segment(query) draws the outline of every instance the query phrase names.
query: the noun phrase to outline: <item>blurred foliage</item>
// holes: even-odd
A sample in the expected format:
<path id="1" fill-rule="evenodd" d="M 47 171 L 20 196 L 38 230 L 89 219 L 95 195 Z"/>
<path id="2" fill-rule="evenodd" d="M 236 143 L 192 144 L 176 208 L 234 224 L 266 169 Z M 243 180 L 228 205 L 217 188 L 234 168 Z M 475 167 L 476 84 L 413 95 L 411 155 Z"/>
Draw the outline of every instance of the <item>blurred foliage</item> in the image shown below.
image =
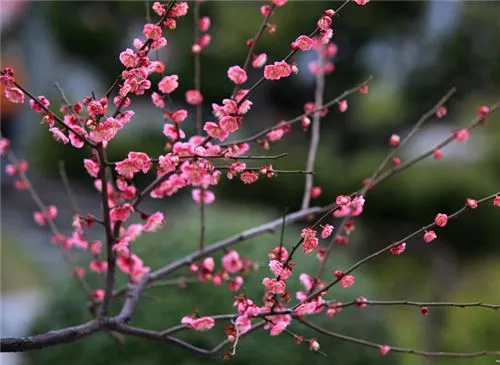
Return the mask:
<path id="1" fill-rule="evenodd" d="M 2 294 L 6 294 L 6 292 L 37 288 L 44 284 L 43 277 L 40 272 L 40 268 L 36 266 L 27 253 L 14 238 L 3 231 L 1 236 L 0 275 L 0 286 Z"/>
<path id="2" fill-rule="evenodd" d="M 185 350 L 151 341 L 127 337 L 123 346 L 104 334 L 99 334 L 77 342 L 27 353 L 27 363 L 32 365 L 70 363 L 74 365 L 85 364 L 153 364 L 176 363 L 183 364 L 212 363 L 216 361 L 193 357 Z M 263 331 L 259 331 L 243 339 L 238 346 L 237 355 L 232 361 L 236 364 L 248 364 L 258 360 L 262 364 L 302 364 L 312 360 L 319 364 L 343 363 L 348 364 L 391 364 L 391 358 L 381 358 L 376 350 L 359 347 L 320 336 L 295 323 L 288 328 L 294 332 L 307 338 L 317 337 L 327 357 L 310 353 L 306 345 L 296 345 L 292 339 L 284 334 L 273 338 Z M 182 316 L 197 310 L 203 315 L 233 312 L 232 305 L 234 294 L 229 292 L 225 286 L 215 287 L 210 284 L 195 283 L 183 288 L 176 286 L 162 286 L 149 289 L 142 298 L 132 321 L 131 325 L 160 330 L 179 323 Z M 196 221 L 182 218 L 198 212 L 189 211 L 184 215 L 179 215 L 169 221 L 163 233 L 144 237 L 134 245 L 134 250 L 154 268 L 194 250 L 198 245 L 198 225 Z M 32 332 L 37 333 L 64 326 L 73 325 L 90 319 L 84 304 L 85 299 L 79 287 L 73 281 L 62 287 L 54 287 L 54 300 L 34 325 Z M 207 242 L 213 242 L 227 237 L 249 227 L 263 223 L 275 217 L 259 207 L 251 206 L 232 206 L 226 203 L 223 208 L 207 207 Z M 382 317 L 372 315 L 372 311 L 350 308 L 333 318 L 327 318 L 323 313 L 312 320 L 330 330 L 377 341 L 387 341 Z M 257 272 L 251 272 L 245 279 L 243 291 L 258 303 L 263 294 L 261 279 L 269 274 L 266 265 L 268 251 L 279 244 L 279 234 L 262 236 L 240 244 L 238 250 L 243 255 L 258 260 L 261 267 Z M 348 289 L 336 288 L 330 296 L 340 300 L 348 300 L 361 295 L 372 295 L 374 286 L 368 274 L 360 274 L 354 287 Z M 179 337 L 203 348 L 212 347 L 224 339 L 223 325 L 217 325 L 210 333 L 182 332 Z M 312 270 L 316 262 L 315 257 L 298 254 L 297 259 L 296 276 L 288 281 L 292 293 L 299 289 L 298 273 Z M 297 228 L 288 227 L 285 237 L 285 246 L 289 247 L 296 242 L 298 235 Z M 336 264 L 344 266 L 348 257 L 335 257 Z M 91 272 L 88 276 L 94 284 L 103 282 Z M 115 300 L 114 311 L 116 313 L 122 300 Z M 216 270 L 220 266 L 220 255 L 216 255 Z M 190 275 L 185 269 L 182 275 Z"/>

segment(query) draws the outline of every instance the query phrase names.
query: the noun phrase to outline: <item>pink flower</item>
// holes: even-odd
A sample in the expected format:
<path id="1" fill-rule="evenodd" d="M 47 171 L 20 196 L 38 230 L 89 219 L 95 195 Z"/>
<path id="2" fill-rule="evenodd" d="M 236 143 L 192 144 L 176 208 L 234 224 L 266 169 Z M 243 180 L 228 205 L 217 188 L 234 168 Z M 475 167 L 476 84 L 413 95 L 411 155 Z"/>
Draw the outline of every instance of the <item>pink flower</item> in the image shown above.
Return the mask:
<path id="1" fill-rule="evenodd" d="M 394 134 L 390 137 L 389 142 L 389 143 L 392 147 L 396 147 L 399 146 L 400 142 L 400 138 L 399 135 L 395 134 Z"/>
<path id="2" fill-rule="evenodd" d="M 339 101 L 338 104 L 339 111 L 342 113 L 346 111 L 348 109 L 348 105 L 347 100 L 344 99 L 344 100 Z"/>
<path id="3" fill-rule="evenodd" d="M 233 250 L 232 250 L 223 256 L 222 261 L 222 265 L 225 270 L 229 273 L 235 273 L 239 271 L 243 268 L 243 264 L 237 251 Z"/>
<path id="4" fill-rule="evenodd" d="M 176 3 L 170 11 L 168 15 L 171 17 L 181 17 L 186 15 L 189 7 L 187 2 L 183 1 L 184 2 L 180 2 Z"/>
<path id="5" fill-rule="evenodd" d="M 6 97 L 10 102 L 15 103 L 20 103 L 20 104 L 24 103 L 24 94 L 19 88 L 15 87 L 7 87 L 4 92 Z"/>
<path id="6" fill-rule="evenodd" d="M 332 20 L 330 16 L 324 15 L 318 20 L 317 25 L 321 30 L 325 31 L 329 30 L 330 27 L 332 23 Z"/>
<path id="7" fill-rule="evenodd" d="M 309 350 L 312 351 L 319 351 L 320 349 L 320 345 L 318 341 L 314 338 L 310 340 L 309 346 Z"/>
<path id="8" fill-rule="evenodd" d="M 193 105 L 197 105 L 202 103 L 203 99 L 203 97 L 199 90 L 187 90 L 185 94 L 187 103 Z"/>
<path id="9" fill-rule="evenodd" d="M 196 319 L 191 316 L 186 316 L 182 318 L 181 323 L 185 325 L 189 328 L 193 329 L 197 331 L 206 331 L 211 329 L 215 324 L 215 320 L 211 317 L 205 316 L 207 317 L 201 317 Z"/>
<path id="10" fill-rule="evenodd" d="M 477 114 L 483 117 L 487 116 L 489 114 L 490 110 L 488 106 L 482 105 L 484 106 L 479 107 L 477 111 Z"/>
<path id="11" fill-rule="evenodd" d="M 0 156 L 5 154 L 7 151 L 10 145 L 10 141 L 6 138 L 2 137 L 0 139 Z"/>
<path id="12" fill-rule="evenodd" d="M 332 225 L 328 224 L 326 224 L 323 228 L 321 234 L 321 238 L 324 239 L 328 238 L 331 235 L 334 228 Z"/>
<path id="13" fill-rule="evenodd" d="M 95 178 L 97 178 L 98 174 L 100 169 L 99 164 L 94 161 L 90 159 L 84 159 L 84 166 L 86 170 L 89 175 Z"/>
<path id="14" fill-rule="evenodd" d="M 52 134 L 54 139 L 57 141 L 64 143 L 62 144 L 67 144 L 69 141 L 68 137 L 58 128 L 57 127 L 54 127 L 49 129 L 49 130 Z"/>
<path id="15" fill-rule="evenodd" d="M 282 294 L 284 293 L 286 288 L 286 284 L 283 280 L 271 279 L 265 277 L 262 282 L 265 287 L 267 292 L 271 294 Z"/>
<path id="16" fill-rule="evenodd" d="M 269 65 L 265 66 L 264 73 L 264 77 L 269 80 L 278 80 L 281 78 L 288 77 L 292 73 L 292 69 L 290 65 L 289 65 L 284 61 L 279 61 L 281 62 L 276 62 L 272 65 Z"/>
<path id="17" fill-rule="evenodd" d="M 394 255 L 400 255 L 405 251 L 406 247 L 406 243 L 402 243 L 400 244 L 395 246 L 390 249 L 391 253 Z"/>
<path id="18" fill-rule="evenodd" d="M 340 281 L 340 286 L 344 287 L 342 288 L 347 288 L 353 285 L 355 281 L 355 279 L 353 275 L 348 274 L 348 275 L 343 276 L 341 280 Z"/>
<path id="19" fill-rule="evenodd" d="M 313 186 L 315 187 L 312 187 L 310 195 L 311 199 L 314 199 L 319 197 L 320 196 L 322 192 L 322 188 L 318 186 Z"/>
<path id="20" fill-rule="evenodd" d="M 235 325 L 237 328 L 239 334 L 243 334 L 247 332 L 251 327 L 251 321 L 247 316 L 243 315 L 242 316 L 238 316 L 235 321 Z"/>
<path id="21" fill-rule="evenodd" d="M 89 265 L 90 270 L 91 270 L 97 273 L 101 273 L 106 271 L 108 267 L 108 265 L 107 261 L 101 260 L 103 261 L 96 260 L 94 260 L 90 262 Z"/>
<path id="22" fill-rule="evenodd" d="M 386 345 L 381 345 L 379 349 L 379 351 L 380 355 L 385 356 L 391 349 L 391 347 Z M 369 0 L 353 0 L 357 3 L 363 1 L 369 2 L 367 1 Z M 363 4 L 358 4 L 361 5 L 365 5 Z"/>
<path id="23" fill-rule="evenodd" d="M 466 204 L 469 208 L 473 209 L 477 208 L 478 204 L 477 200 L 475 200 L 471 198 L 467 198 L 466 200 Z"/>
<path id="24" fill-rule="evenodd" d="M 464 128 L 465 129 L 461 129 L 455 132 L 454 135 L 455 139 L 460 142 L 464 142 L 468 140 L 469 136 L 469 132 L 468 130 Z"/>
<path id="25" fill-rule="evenodd" d="M 154 40 L 158 40 L 162 36 L 162 32 L 161 27 L 154 24 L 148 23 L 150 24 L 145 24 L 143 30 L 143 34 L 148 38 Z"/>
<path id="26" fill-rule="evenodd" d="M 236 118 L 231 116 L 223 116 L 219 122 L 221 128 L 222 128 L 229 133 L 230 133 L 234 132 L 239 129 L 239 124 Z"/>
<path id="27" fill-rule="evenodd" d="M 500 207 L 500 195 L 496 195 L 494 199 L 493 200 L 493 205 L 497 207 Z"/>
<path id="28" fill-rule="evenodd" d="M 362 6 L 367 4 L 370 0 L 354 0 L 354 1 L 357 5 L 361 5 Z"/>
<path id="29" fill-rule="evenodd" d="M 336 199 L 336 204 L 341 207 L 349 205 L 351 202 L 351 200 L 349 196 L 345 195 L 338 195 Z"/>
<path id="30" fill-rule="evenodd" d="M 212 257 L 208 257 L 204 259 L 202 263 L 202 267 L 206 270 L 210 272 L 211 272 L 214 270 L 215 266 L 215 262 L 213 258 Z"/>
<path id="31" fill-rule="evenodd" d="M 289 0 L 272 0 L 273 4 L 274 4 L 279 7 L 284 6 L 287 2 Z"/>
<path id="32" fill-rule="evenodd" d="M 442 117 L 446 116 L 447 112 L 447 108 L 445 106 L 441 106 L 437 109 L 436 114 L 436 116 L 439 118 L 444 118 Z"/>
<path id="33" fill-rule="evenodd" d="M 313 45 L 313 42 L 311 38 L 307 36 L 303 35 L 300 35 L 292 44 L 292 48 L 297 48 L 303 51 L 307 51 L 311 49 Z"/>
<path id="34" fill-rule="evenodd" d="M 240 176 L 241 181 L 245 184 L 249 184 L 253 183 L 257 180 L 259 176 L 256 172 L 250 171 L 244 171 Z"/>
<path id="35" fill-rule="evenodd" d="M 448 220 L 448 216 L 445 214 L 440 213 L 438 214 L 437 214 L 434 221 L 437 226 L 442 227 L 446 226 Z"/>
<path id="36" fill-rule="evenodd" d="M 187 110 L 183 109 L 180 109 L 170 114 L 170 118 L 176 123 L 180 123 L 186 119 L 188 115 L 188 114 Z"/>
<path id="37" fill-rule="evenodd" d="M 435 151 L 434 149 L 433 155 L 434 159 L 438 160 L 442 158 L 442 151 L 440 149 L 436 149 Z"/>
<path id="38" fill-rule="evenodd" d="M 243 278 L 241 276 L 237 276 L 229 281 L 228 286 L 229 286 L 229 290 L 233 292 L 239 291 L 244 282 Z"/>
<path id="39" fill-rule="evenodd" d="M 303 247 L 304 253 L 309 253 L 315 249 L 318 245 L 318 240 L 316 237 L 316 231 L 310 228 L 304 228 L 301 233 Z"/>
<path id="40" fill-rule="evenodd" d="M 280 322 L 273 324 L 271 328 L 270 335 L 272 336 L 276 336 L 278 335 L 285 330 L 288 325 L 288 323 L 283 321 L 280 321 Z"/>
<path id="41" fill-rule="evenodd" d="M 165 222 L 163 213 L 159 212 L 157 212 L 148 217 L 148 218 L 145 225 L 144 226 L 144 231 L 149 232 L 156 232 L 164 223 Z"/>
<path id="42" fill-rule="evenodd" d="M 155 3 L 154 1 L 152 8 L 155 13 L 160 16 L 161 16 L 165 15 L 166 11 L 164 7 L 161 3 L 156 1 Z"/>
<path id="43" fill-rule="evenodd" d="M 300 305 L 300 306 L 295 309 L 295 314 L 298 316 L 302 316 L 309 315 L 315 313 L 315 311 L 317 307 L 317 303 L 315 302 L 308 302 L 310 303 L 305 303 Z"/>
<path id="44" fill-rule="evenodd" d="M 50 103 L 48 99 L 44 96 L 38 96 L 37 99 L 37 101 L 33 100 L 29 100 L 29 102 L 30 108 L 37 112 L 42 112 L 45 110 L 39 105 L 41 104 L 46 108 L 50 107 Z"/>
<path id="45" fill-rule="evenodd" d="M 186 137 L 185 133 L 182 129 L 175 125 L 166 123 L 163 128 L 163 134 L 167 137 L 171 139 L 173 141 L 177 141 L 178 139 L 182 139 Z"/>
<path id="46" fill-rule="evenodd" d="M 207 205 L 212 204 L 215 200 L 215 195 L 212 191 L 206 190 L 197 189 L 193 189 L 192 193 L 192 197 L 195 202 L 199 204 L 203 203 Z"/>
<path id="47" fill-rule="evenodd" d="M 112 220 L 115 221 L 126 221 L 130 216 L 130 215 L 134 210 L 133 206 L 129 203 L 125 203 L 125 204 L 116 207 L 112 209 L 111 210 L 110 215 Z"/>
<path id="48" fill-rule="evenodd" d="M 435 231 L 431 230 L 429 231 L 425 231 L 424 236 L 423 235 L 424 242 L 429 243 L 437 238 Z"/>
<path id="49" fill-rule="evenodd" d="M 92 291 L 91 295 L 93 300 L 97 302 L 101 302 L 103 299 L 105 295 L 105 291 L 102 289 L 97 289 L 93 291 Z"/>
<path id="50" fill-rule="evenodd" d="M 221 141 L 225 140 L 229 135 L 229 132 L 228 132 L 220 126 L 213 122 L 209 121 L 207 122 L 206 122 L 203 129 L 205 130 L 210 137 L 219 139 Z"/>
<path id="51" fill-rule="evenodd" d="M 263 67 L 266 64 L 267 60 L 267 55 L 266 53 L 262 53 L 258 55 L 255 55 L 252 62 L 252 67 L 257 68 Z"/>
<path id="52" fill-rule="evenodd" d="M 367 298 L 362 296 L 361 296 L 356 299 L 356 306 L 361 309 L 361 308 L 365 308 L 367 305 Z"/>
<path id="53" fill-rule="evenodd" d="M 211 21 L 209 17 L 207 16 L 205 16 L 201 18 L 198 23 L 198 29 L 202 32 L 207 32 L 211 24 Z"/>
<path id="54" fill-rule="evenodd" d="M 245 71 L 239 66 L 233 66 L 229 68 L 227 72 L 228 77 L 234 84 L 239 85 L 245 83 L 247 79 L 247 75 Z"/>
<path id="55" fill-rule="evenodd" d="M 366 85 L 362 85 L 359 89 L 359 92 L 362 94 L 368 94 L 369 90 L 369 89 L 368 85 L 364 84 Z"/>
<path id="56" fill-rule="evenodd" d="M 169 94 L 173 92 L 179 86 L 178 79 L 178 75 L 173 74 L 175 75 L 166 76 L 162 78 L 158 84 L 158 88 L 162 93 Z"/>
<path id="57" fill-rule="evenodd" d="M 121 52 L 119 57 L 120 61 L 125 67 L 132 68 L 137 66 L 138 58 L 138 57 L 131 48 L 127 48 L 125 51 Z"/>

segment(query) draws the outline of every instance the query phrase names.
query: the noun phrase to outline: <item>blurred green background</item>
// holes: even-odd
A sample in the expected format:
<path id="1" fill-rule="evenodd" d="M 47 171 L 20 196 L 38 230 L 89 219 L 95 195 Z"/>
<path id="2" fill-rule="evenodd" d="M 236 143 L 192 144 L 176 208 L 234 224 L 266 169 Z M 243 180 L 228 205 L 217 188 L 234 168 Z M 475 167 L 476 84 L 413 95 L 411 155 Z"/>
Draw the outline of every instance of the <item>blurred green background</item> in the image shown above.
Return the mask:
<path id="1" fill-rule="evenodd" d="M 477 106 L 495 102 L 500 97 L 500 2 L 403 1 L 375 1 L 364 7 L 349 4 L 334 21 L 334 41 L 340 50 L 334 59 L 335 71 L 326 78 L 326 101 L 372 75 L 369 94 L 351 96 L 347 113 L 339 114 L 334 107 L 323 121 L 315 181 L 325 192 L 314 204 L 327 204 L 340 193 L 351 193 L 372 173 L 387 151 L 387 138 L 393 133 L 404 134 L 452 85 L 459 89 L 448 105 L 448 116 L 431 120 L 399 156 L 404 161 L 428 149 L 474 117 Z M 58 94 L 52 83 L 58 81 L 72 101 L 94 92 L 99 96 L 104 93 L 120 71 L 118 54 L 140 35 L 145 18 L 145 3 L 132 1 L 66 2 L 25 2 L 16 19 L 2 30 L 2 55 L 13 55 L 24 69 L 25 78 L 33 93 L 48 95 L 57 109 Z M 350 246 L 334 248 L 331 269 L 340 268 L 430 222 L 437 212 L 453 212 L 469 197 L 478 198 L 500 190 L 500 118 L 493 115 L 485 126 L 474 130 L 467 144 L 454 144 L 445 149 L 442 161 L 426 161 L 371 191 Z M 402 257 L 382 257 L 359 273 L 356 284 L 346 299 L 362 294 L 375 299 L 447 300 L 500 302 L 499 278 L 499 210 L 483 206 L 438 232 L 439 239 L 427 246 L 419 239 L 408 243 L 408 250 Z M 458 351 L 498 349 L 498 313 L 482 309 L 432 310 L 428 317 L 422 317 L 417 310 L 368 308 L 361 312 L 365 318 L 347 309 L 334 319 L 317 319 L 329 327 L 375 341 L 420 349 Z M 202 90 L 204 97 L 204 120 L 211 120 L 210 105 L 229 96 L 232 86 L 225 74 L 228 66 L 243 63 L 247 50 L 244 41 L 254 35 L 261 21 L 260 2 L 217 1 L 201 4 L 201 14 L 212 17 L 212 42 L 202 54 Z M 224 181 L 214 189 L 218 201 L 207 211 L 211 242 L 280 215 L 284 208 L 299 208 L 305 177 L 283 174 L 274 179 L 243 187 L 240 181 Z M 125 347 L 103 335 L 79 343 L 31 353 L 26 361 L 31 364 L 94 362 L 98 363 L 155 364 L 166 362 L 201 363 L 185 351 L 129 338 Z M 301 113 L 303 104 L 314 99 L 314 79 L 306 68 L 314 53 L 298 54 L 299 75 L 277 82 L 266 82 L 252 98 L 254 104 L 236 138 L 242 137 Z M 86 320 L 83 300 L 73 282 L 57 284 L 56 289 L 45 286 L 37 269 L 30 275 L 10 275 L 12 283 L 5 284 L 4 263 L 19 259 L 26 268 L 23 240 L 20 230 L 10 232 L 5 225 L 2 234 L 2 288 L 34 286 L 44 289 L 48 298 L 56 297 L 32 330 L 36 332 Z M 14 143 L 24 157 L 29 156 L 39 175 L 50 181 L 58 179 L 57 160 L 64 160 L 75 186 L 91 185 L 80 160 L 88 154 L 55 143 L 33 114 L 18 111 Z M 256 336 L 243 341 L 235 360 L 241 363 L 281 361 L 297 364 L 307 361 L 352 364 L 377 363 L 381 358 L 372 351 L 318 337 L 328 359 L 311 355 L 305 347 L 293 346 L 288 338 L 272 339 Z M 230 307 L 231 297 L 216 294 L 210 285 L 196 284 L 186 288 L 157 288 L 141 304 L 136 323 L 156 328 L 179 321 L 182 315 L 202 306 L 210 314 Z M 187 222 L 192 213 L 180 207 L 193 205 L 188 192 L 161 206 L 169 220 L 186 222 L 169 225 L 159 234 L 136 244 L 153 269 L 197 241 L 197 221 Z M 271 22 L 279 25 L 276 34 L 265 34 L 255 51 L 268 53 L 270 62 L 282 58 L 297 35 L 310 33 L 323 9 L 338 7 L 339 2 L 290 1 L 285 7 L 278 9 Z M 157 157 L 164 148 L 161 111 L 150 111 L 148 95 L 134 99 L 136 116 L 109 146 L 110 160 L 122 159 L 129 150 L 143 151 Z M 169 44 L 159 57 L 167 64 L 167 72 L 180 75 L 180 89 L 173 94 L 173 104 L 185 108 L 184 91 L 193 87 L 192 13 L 179 20 L 176 31 L 166 33 Z M 270 154 L 288 152 L 289 156 L 274 163 L 278 169 L 302 169 L 305 165 L 309 134 L 297 129 L 272 147 Z M 382 359 L 386 364 L 483 364 L 489 360 L 426 359 L 392 355 Z M 277 241 L 276 237 L 245 246 L 252 258 L 265 263 L 266 253 Z M 253 272 L 247 289 L 258 299 L 261 293 L 260 281 L 266 271 Z M 189 334 L 196 344 L 208 346 L 217 337 Z M 249 72 L 250 82 L 261 76 L 261 69 Z M 31 209 L 26 208 L 22 215 L 30 225 Z M 192 132 L 192 121 L 185 121 L 186 131 Z M 4 206 L 2 220 L 11 212 Z M 141 187 L 148 179 L 137 180 Z"/>

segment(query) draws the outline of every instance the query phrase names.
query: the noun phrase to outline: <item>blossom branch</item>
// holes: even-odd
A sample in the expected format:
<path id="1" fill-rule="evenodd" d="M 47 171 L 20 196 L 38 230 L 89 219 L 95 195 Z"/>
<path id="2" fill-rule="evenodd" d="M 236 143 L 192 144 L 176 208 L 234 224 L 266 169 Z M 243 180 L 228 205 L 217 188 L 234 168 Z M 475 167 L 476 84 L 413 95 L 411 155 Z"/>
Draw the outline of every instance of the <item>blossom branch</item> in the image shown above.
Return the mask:
<path id="1" fill-rule="evenodd" d="M 333 105 L 337 103 L 348 96 L 358 91 L 360 87 L 367 84 L 371 81 L 373 77 L 369 76 L 366 80 L 351 88 L 345 91 L 341 94 L 320 107 L 310 111 L 303 113 L 298 116 L 284 122 L 288 124 L 288 125 L 292 125 L 301 121 L 301 119 L 328 108 Z M 264 136 L 271 131 L 275 129 L 283 126 L 284 125 L 279 123 L 271 127 L 266 128 L 259 132 L 249 137 L 242 139 L 221 144 L 221 147 L 226 147 L 243 143 L 253 142 L 260 138 Z"/>
<path id="2" fill-rule="evenodd" d="M 293 213 L 287 214 L 285 218 L 279 218 L 261 225 L 244 231 L 240 233 L 206 247 L 203 251 L 198 250 L 149 274 L 145 274 L 142 280 L 130 290 L 126 300 L 118 317 L 120 321 L 126 321 L 130 319 L 140 295 L 152 282 L 160 279 L 174 272 L 183 267 L 189 266 L 190 264 L 215 252 L 221 250 L 226 249 L 238 243 L 255 237 L 265 233 L 274 233 L 278 227 L 280 227 L 284 220 L 288 225 L 305 218 L 312 214 L 316 214 L 322 212 L 325 208 L 313 207 L 305 210 L 301 210 Z M 122 294 L 124 289 L 117 291 L 117 294 Z"/>
<path id="3" fill-rule="evenodd" d="M 500 356 L 500 351 L 488 351 L 466 352 L 431 352 L 416 350 L 408 348 L 396 347 L 391 346 L 390 349 L 391 352 L 412 354 L 413 355 L 428 357 L 469 357 L 492 356 Z M 321 334 L 344 341 L 368 347 L 379 349 L 387 345 L 382 345 L 369 341 L 329 331 L 319 326 L 301 318 L 298 318 L 298 321 Z"/>
<path id="4" fill-rule="evenodd" d="M 337 278 L 331 282 L 323 288 L 312 293 L 302 302 L 306 302 L 314 298 L 322 293 L 327 291 L 335 285 L 346 275 L 352 272 L 361 266 L 370 261 L 374 259 L 393 248 L 405 242 L 419 234 L 436 226 L 435 221 L 417 230 L 396 242 L 385 247 L 371 254 L 360 260 L 344 271 L 342 276 Z M 465 212 L 472 209 L 468 205 L 464 205 L 463 207 L 455 212 L 448 216 L 448 221 L 455 219 Z M 483 203 L 494 199 L 500 192 L 497 192 L 493 194 L 478 200 L 477 201 L 478 206 Z"/>
<path id="5" fill-rule="evenodd" d="M 276 7 L 275 3 L 271 4 L 267 14 L 264 19 L 255 36 L 251 40 L 251 44 L 246 58 L 242 69 L 246 72 L 250 64 L 251 59 L 257 43 L 260 39 L 270 19 L 274 12 Z M 233 99 L 240 87 L 240 85 L 236 84 L 233 91 L 232 95 Z"/>

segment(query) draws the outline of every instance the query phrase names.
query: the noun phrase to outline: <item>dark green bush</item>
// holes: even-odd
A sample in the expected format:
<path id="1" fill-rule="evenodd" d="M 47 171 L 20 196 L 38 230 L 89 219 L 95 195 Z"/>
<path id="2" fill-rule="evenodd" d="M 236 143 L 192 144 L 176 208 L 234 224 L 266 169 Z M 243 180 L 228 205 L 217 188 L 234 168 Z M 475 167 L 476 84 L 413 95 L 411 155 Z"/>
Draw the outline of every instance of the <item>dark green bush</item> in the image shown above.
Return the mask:
<path id="1" fill-rule="evenodd" d="M 87 365 L 174 364 L 190 364 L 219 361 L 203 359 L 175 346 L 126 336 L 124 345 L 104 334 L 98 334 L 77 342 L 28 353 L 26 359 L 28 364 L 36 365 L 57 364 Z M 321 364 L 365 364 L 390 363 L 391 358 L 381 358 L 376 350 L 343 343 L 314 333 L 295 322 L 288 329 L 307 338 L 317 337 L 326 356 L 308 351 L 307 345 L 296 345 L 292 339 L 284 334 L 274 338 L 262 330 L 243 339 L 239 345 L 232 363 L 243 364 L 258 362 L 262 364 L 304 364 L 310 362 Z M 203 315 L 207 315 L 232 312 L 233 295 L 224 287 L 215 287 L 210 284 L 195 283 L 185 288 L 174 286 L 162 286 L 149 289 L 141 299 L 132 321 L 132 325 L 159 330 L 179 323 L 182 316 L 197 310 Z M 185 211 L 175 216 L 159 234 L 144 235 L 134 248 L 154 269 L 198 247 L 198 231 L 197 210 Z M 89 319 L 83 294 L 73 281 L 62 287 L 54 288 L 54 298 L 44 314 L 37 320 L 32 329 L 33 334 L 83 322 Z M 255 206 L 233 207 L 218 202 L 215 206 L 207 208 L 207 242 L 214 242 L 240 231 L 265 222 L 280 214 L 270 214 Z M 323 313 L 312 320 L 331 330 L 384 343 L 386 336 L 380 315 L 374 316 L 371 311 L 347 308 L 334 318 L 327 318 Z M 239 245 L 239 252 L 259 262 L 260 269 L 245 278 L 244 292 L 259 303 L 263 293 L 261 279 L 270 274 L 267 268 L 267 251 L 279 243 L 279 234 L 262 236 Z M 210 348 L 224 339 L 224 324 L 219 324 L 208 333 L 198 333 L 191 331 L 180 333 L 179 337 L 201 347 Z M 358 275 L 356 285 L 348 289 L 336 288 L 328 297 L 340 300 L 352 299 L 360 295 L 370 296 L 374 284 L 366 275 Z M 306 256 L 298 252 L 295 278 L 290 279 L 289 285 L 294 291 L 298 289 L 298 273 L 306 271 L 314 273 L 315 258 L 311 255 Z M 288 227 L 285 238 L 286 247 L 290 247 L 299 238 L 297 227 Z M 347 264 L 346 257 L 334 257 L 335 267 Z M 121 302 L 113 304 L 115 313 L 119 310 Z M 102 283 L 102 277 L 93 281 Z M 215 262 L 220 265 L 219 254 Z M 216 206 L 226 206 L 223 211 Z M 176 275 L 189 274 L 185 271 Z"/>

